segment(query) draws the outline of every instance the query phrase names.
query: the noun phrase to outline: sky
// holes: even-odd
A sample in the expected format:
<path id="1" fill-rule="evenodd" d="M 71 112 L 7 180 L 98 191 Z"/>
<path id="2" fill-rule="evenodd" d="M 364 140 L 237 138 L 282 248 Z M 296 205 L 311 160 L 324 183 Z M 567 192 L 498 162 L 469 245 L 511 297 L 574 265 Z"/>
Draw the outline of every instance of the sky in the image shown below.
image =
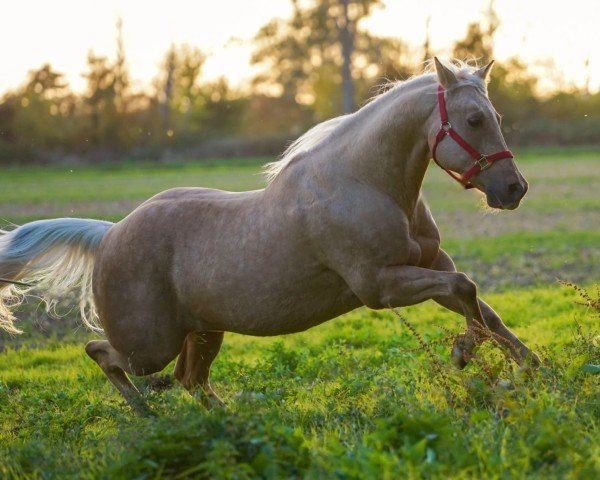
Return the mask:
<path id="1" fill-rule="evenodd" d="M 189 43 L 210 54 L 202 75 L 207 81 L 224 75 L 235 85 L 244 87 L 257 69 L 249 65 L 252 48 L 248 43 L 259 29 L 272 18 L 290 16 L 290 0 L 171 0 L 167 2 L 152 0 L 56 0 L 50 1 L 16 0 L 2 2 L 3 21 L 0 30 L 0 53 L 2 64 L 0 79 L 0 93 L 24 83 L 28 72 L 48 61 L 59 72 L 65 73 L 72 88 L 80 92 L 86 84 L 80 73 L 85 72 L 88 52 L 115 57 L 115 21 L 121 16 L 127 58 L 134 85 L 141 89 L 148 87 L 157 73 L 162 59 L 171 44 Z M 496 0 L 495 8 L 502 24 L 496 34 L 496 58 L 500 60 L 516 55 L 531 65 L 535 73 L 549 79 L 545 85 L 584 86 L 587 77 L 593 90 L 600 89 L 600 30 L 596 24 L 600 6 L 599 0 L 570 0 L 566 3 L 547 0 Z M 377 35 L 398 36 L 415 48 L 424 42 L 426 18 L 430 15 L 431 49 L 441 56 L 448 56 L 455 41 L 463 37 L 470 22 L 481 20 L 489 0 L 385 0 L 385 8 L 378 9 L 361 25 Z"/>

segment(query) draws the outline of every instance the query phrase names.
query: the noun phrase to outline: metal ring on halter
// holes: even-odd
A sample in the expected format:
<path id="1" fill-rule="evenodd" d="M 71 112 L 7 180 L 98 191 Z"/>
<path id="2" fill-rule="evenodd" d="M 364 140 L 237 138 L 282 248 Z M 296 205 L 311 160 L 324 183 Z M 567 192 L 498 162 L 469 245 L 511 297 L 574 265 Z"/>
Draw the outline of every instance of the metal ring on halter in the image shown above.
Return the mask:
<path id="1" fill-rule="evenodd" d="M 441 130 L 445 131 L 447 134 L 449 131 L 452 127 L 451 123 L 448 121 L 441 123 Z"/>
<path id="2" fill-rule="evenodd" d="M 492 165 L 491 164 L 488 160 L 486 155 L 482 154 L 481 153 L 481 157 L 475 162 L 478 164 L 482 171 L 490 167 Z"/>

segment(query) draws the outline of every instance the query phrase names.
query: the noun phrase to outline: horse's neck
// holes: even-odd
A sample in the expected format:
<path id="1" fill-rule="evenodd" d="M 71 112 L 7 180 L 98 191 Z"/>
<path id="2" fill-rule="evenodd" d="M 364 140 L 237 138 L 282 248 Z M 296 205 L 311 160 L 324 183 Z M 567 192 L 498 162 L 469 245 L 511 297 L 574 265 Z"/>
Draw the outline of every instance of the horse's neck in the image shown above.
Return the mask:
<path id="1" fill-rule="evenodd" d="M 338 141 L 337 145 L 345 145 L 343 155 L 345 159 L 344 164 L 352 176 L 372 185 L 394 198 L 406 212 L 412 212 L 418 199 L 422 183 L 429 161 L 429 149 L 427 137 L 427 122 L 435 107 L 434 83 L 422 85 L 412 89 L 408 88 L 404 91 L 390 91 L 357 113 L 343 135 L 345 141 Z"/>

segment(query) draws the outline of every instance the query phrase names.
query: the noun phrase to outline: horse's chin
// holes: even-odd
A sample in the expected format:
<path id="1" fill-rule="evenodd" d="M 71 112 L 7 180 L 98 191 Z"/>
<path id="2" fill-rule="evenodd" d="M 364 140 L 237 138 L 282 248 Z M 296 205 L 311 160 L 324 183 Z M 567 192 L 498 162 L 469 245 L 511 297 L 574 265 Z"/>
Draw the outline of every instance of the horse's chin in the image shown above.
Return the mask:
<path id="1" fill-rule="evenodd" d="M 485 198 L 488 208 L 494 210 L 513 210 L 519 207 L 522 197 L 506 199 L 507 198 L 501 198 L 501 196 L 496 194 L 492 191 L 488 191 L 478 188 L 481 192 L 485 194 Z"/>
<path id="2" fill-rule="evenodd" d="M 514 210 L 519 207 L 520 203 L 520 199 L 512 202 L 508 202 L 504 203 L 505 202 L 500 201 L 496 198 L 492 198 L 488 195 L 486 196 L 487 206 L 492 209 L 497 210 Z"/>

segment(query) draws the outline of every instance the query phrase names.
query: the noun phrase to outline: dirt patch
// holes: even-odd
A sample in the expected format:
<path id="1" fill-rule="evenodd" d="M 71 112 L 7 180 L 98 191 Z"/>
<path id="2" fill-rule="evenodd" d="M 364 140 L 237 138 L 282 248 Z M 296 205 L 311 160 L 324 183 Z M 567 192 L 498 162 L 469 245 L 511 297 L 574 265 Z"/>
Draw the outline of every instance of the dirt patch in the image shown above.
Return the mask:
<path id="1" fill-rule="evenodd" d="M 453 257 L 458 269 L 469 275 L 479 286 L 482 291 L 499 291 L 517 289 L 535 286 L 555 284 L 558 279 L 572 282 L 578 284 L 586 284 L 598 281 L 597 266 L 600 262 L 600 250 L 592 248 L 579 248 L 572 251 L 562 253 L 558 262 L 554 252 L 525 252 L 517 254 L 509 252 L 499 255 L 491 261 L 485 261 L 473 255 L 454 255 Z"/>
<path id="2" fill-rule="evenodd" d="M 442 212 L 433 214 L 443 239 L 448 238 L 464 238 L 483 237 L 488 238 L 513 233 L 560 231 L 584 231 L 593 229 L 600 224 L 600 210 L 581 210 L 574 212 L 553 212 L 545 213 L 523 210 L 515 210 L 517 211 L 492 213 L 484 212 Z"/>

